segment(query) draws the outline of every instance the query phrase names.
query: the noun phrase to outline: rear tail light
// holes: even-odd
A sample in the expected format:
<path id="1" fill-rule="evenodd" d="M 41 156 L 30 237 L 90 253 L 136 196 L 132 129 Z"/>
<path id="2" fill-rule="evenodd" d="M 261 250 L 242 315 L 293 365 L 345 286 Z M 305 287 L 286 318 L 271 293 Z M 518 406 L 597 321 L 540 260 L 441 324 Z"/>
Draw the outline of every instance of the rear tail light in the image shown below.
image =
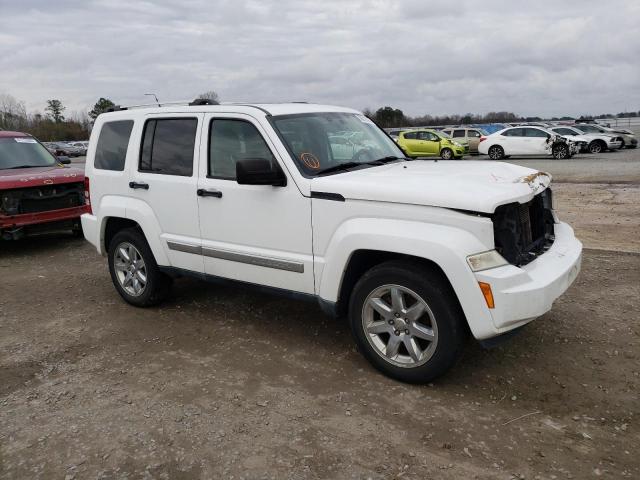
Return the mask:
<path id="1" fill-rule="evenodd" d="M 92 210 L 91 202 L 90 197 L 90 182 L 89 177 L 85 176 L 84 181 L 84 195 L 85 205 L 87 208 L 87 212 L 91 214 L 93 213 Z"/>
<path id="2" fill-rule="evenodd" d="M 488 138 L 485 136 L 481 136 L 479 140 L 479 142 L 482 142 Z"/>

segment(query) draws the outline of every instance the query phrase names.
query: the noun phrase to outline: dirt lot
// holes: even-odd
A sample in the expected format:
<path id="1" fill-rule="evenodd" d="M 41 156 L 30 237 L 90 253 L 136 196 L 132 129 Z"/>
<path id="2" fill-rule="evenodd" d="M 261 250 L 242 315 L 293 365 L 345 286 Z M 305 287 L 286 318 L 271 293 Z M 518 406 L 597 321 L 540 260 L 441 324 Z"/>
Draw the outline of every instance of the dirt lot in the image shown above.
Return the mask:
<path id="1" fill-rule="evenodd" d="M 528 479 L 639 478 L 640 354 L 640 255 L 610 250 L 639 251 L 638 237 L 640 217 L 639 185 L 557 185 L 555 190 L 561 216 L 573 222 L 587 246 L 609 250 L 585 250 L 583 270 L 577 281 L 552 310 L 501 347 L 486 352 L 471 340 L 462 359 L 449 375 L 432 385 L 412 386 L 391 381 L 374 371 L 354 349 L 346 324 L 323 316 L 314 305 L 186 280 L 177 281 L 171 300 L 160 308 L 139 310 L 122 303 L 111 284 L 105 263 L 84 241 L 61 235 L 0 245 L 0 478 L 170 478 L 398 478 L 409 479 L 524 478 Z"/>

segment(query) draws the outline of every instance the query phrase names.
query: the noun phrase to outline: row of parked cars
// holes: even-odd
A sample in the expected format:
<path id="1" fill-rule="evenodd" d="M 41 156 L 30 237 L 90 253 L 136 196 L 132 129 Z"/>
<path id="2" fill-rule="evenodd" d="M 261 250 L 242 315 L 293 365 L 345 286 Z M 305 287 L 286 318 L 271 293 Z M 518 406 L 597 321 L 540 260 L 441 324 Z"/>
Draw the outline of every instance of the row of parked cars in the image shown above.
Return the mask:
<path id="1" fill-rule="evenodd" d="M 576 123 L 571 125 L 567 124 L 528 123 L 508 125 L 492 134 L 479 127 L 457 126 L 459 127 L 399 129 L 387 131 L 391 135 L 410 158 L 421 157 L 438 156 L 444 159 L 460 159 L 466 154 L 485 154 L 495 161 L 515 155 L 551 155 L 556 159 L 568 158 L 577 153 L 596 153 L 624 148 L 636 148 L 638 143 L 634 133 L 628 130 L 617 130 L 597 124 Z"/>
<path id="2" fill-rule="evenodd" d="M 77 157 L 86 155 L 89 143 L 88 141 L 71 141 L 69 142 L 43 142 L 43 145 L 52 153 L 57 156 Z"/>

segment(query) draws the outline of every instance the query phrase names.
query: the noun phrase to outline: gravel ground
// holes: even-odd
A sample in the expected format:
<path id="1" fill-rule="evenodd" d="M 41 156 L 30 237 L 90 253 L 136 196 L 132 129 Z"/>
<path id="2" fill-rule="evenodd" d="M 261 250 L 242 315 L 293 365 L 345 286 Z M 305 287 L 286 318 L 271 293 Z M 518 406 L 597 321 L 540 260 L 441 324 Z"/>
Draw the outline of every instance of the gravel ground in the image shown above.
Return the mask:
<path id="1" fill-rule="evenodd" d="M 122 302 L 110 282 L 105 261 L 84 241 L 61 235 L 0 244 L 0 478 L 82 479 L 87 478 L 247 478 L 499 479 L 640 478 L 639 388 L 640 384 L 640 258 L 638 245 L 640 186 L 618 185 L 596 176 L 592 185 L 555 184 L 560 217 L 571 221 L 587 247 L 581 275 L 553 309 L 504 345 L 486 352 L 471 340 L 458 364 L 448 375 L 431 385 L 413 386 L 397 383 L 375 372 L 355 350 L 345 323 L 323 316 L 315 305 L 185 279 L 176 282 L 172 298 L 159 308 L 137 309 Z"/>

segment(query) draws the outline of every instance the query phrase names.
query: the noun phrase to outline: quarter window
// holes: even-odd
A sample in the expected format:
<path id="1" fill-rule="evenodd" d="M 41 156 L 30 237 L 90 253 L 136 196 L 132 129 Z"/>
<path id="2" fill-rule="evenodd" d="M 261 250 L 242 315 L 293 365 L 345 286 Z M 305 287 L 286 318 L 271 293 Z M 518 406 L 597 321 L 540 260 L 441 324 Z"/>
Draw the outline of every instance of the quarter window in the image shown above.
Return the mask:
<path id="1" fill-rule="evenodd" d="M 97 169 L 117 171 L 123 171 L 131 132 L 134 123 L 131 119 L 124 121 L 116 121 L 103 123 L 98 140 L 94 161 L 94 167 Z"/>
<path id="2" fill-rule="evenodd" d="M 139 167 L 139 171 L 169 175 L 191 176 L 193 172 L 193 163 L 196 133 L 198 120 L 194 118 L 172 118 L 170 119 L 156 119 L 147 121 L 144 129 Z"/>
<path id="3" fill-rule="evenodd" d="M 276 160 L 256 127 L 247 121 L 241 120 L 214 119 L 211 123 L 209 138 L 208 176 L 223 179 L 236 180 L 236 162 L 241 159 L 260 158 L 270 160 L 274 169 Z"/>

